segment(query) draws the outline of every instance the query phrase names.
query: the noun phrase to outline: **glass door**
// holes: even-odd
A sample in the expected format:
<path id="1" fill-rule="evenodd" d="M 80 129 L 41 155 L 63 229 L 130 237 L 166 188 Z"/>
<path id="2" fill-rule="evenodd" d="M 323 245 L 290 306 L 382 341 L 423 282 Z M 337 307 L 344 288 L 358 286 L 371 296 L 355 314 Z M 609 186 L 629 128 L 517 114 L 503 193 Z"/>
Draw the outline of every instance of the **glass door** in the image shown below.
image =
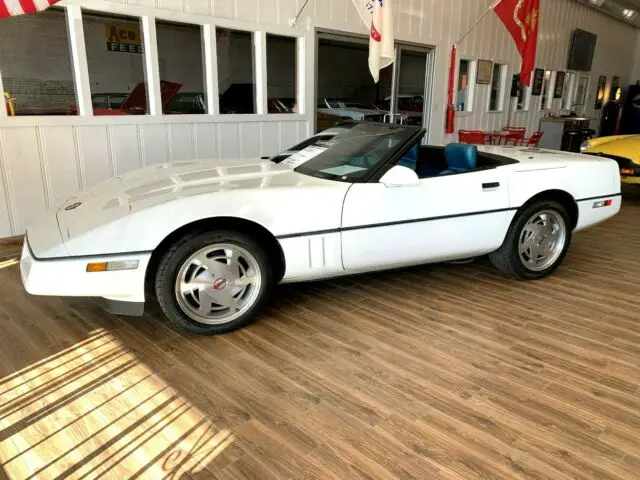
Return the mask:
<path id="1" fill-rule="evenodd" d="M 392 87 L 392 95 L 385 99 L 385 107 L 389 112 L 384 121 L 396 123 L 427 127 L 429 118 L 432 86 L 432 66 L 433 58 L 431 49 L 398 44 L 396 48 L 396 61 L 393 68 Z"/>
<path id="2" fill-rule="evenodd" d="M 368 38 L 345 35 L 329 32 L 318 32 L 316 85 L 317 89 L 316 131 L 321 131 L 333 125 L 342 119 L 349 119 L 379 122 L 428 126 L 431 107 L 431 99 L 434 57 L 432 48 L 406 44 L 396 43 L 394 64 L 380 71 L 379 83 L 374 83 L 368 67 Z"/>

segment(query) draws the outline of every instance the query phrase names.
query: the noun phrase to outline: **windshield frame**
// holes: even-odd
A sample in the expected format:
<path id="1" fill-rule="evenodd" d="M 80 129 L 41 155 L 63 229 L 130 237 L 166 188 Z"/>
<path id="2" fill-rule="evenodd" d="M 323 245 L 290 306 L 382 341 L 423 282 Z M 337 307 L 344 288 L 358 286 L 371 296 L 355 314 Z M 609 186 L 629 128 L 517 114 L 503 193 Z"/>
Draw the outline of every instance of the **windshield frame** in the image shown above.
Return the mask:
<path id="1" fill-rule="evenodd" d="M 414 146 L 415 142 L 419 140 L 425 135 L 426 131 L 424 128 L 410 125 L 404 125 L 382 124 L 378 122 L 356 121 L 351 122 L 344 122 L 355 126 L 360 125 L 367 125 L 393 127 L 409 131 L 409 136 L 402 142 L 390 150 L 372 167 L 361 177 L 357 178 L 345 178 L 345 175 L 330 174 L 319 170 L 305 168 L 305 163 L 299 165 L 293 169 L 294 172 L 313 177 L 353 184 L 358 183 L 368 183 L 377 181 L 387 171 L 405 154 Z M 318 132 L 317 136 L 322 136 L 322 132 Z M 309 146 L 316 145 L 313 141 Z M 324 140 L 317 140 L 320 143 Z"/>

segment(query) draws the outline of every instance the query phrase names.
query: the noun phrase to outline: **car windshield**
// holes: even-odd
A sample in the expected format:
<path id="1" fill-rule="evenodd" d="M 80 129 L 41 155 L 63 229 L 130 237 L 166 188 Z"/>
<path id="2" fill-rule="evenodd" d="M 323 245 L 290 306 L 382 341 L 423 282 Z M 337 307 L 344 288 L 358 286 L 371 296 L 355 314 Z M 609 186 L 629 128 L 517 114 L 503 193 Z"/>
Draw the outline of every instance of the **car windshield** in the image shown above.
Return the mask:
<path id="1" fill-rule="evenodd" d="M 329 139 L 320 136 L 302 149 L 281 162 L 293 168 L 296 172 L 317 177 L 348 182 L 357 182 L 367 177 L 372 171 L 385 162 L 418 134 L 422 129 L 413 127 L 384 124 L 363 124 L 356 125 L 333 136 Z"/>

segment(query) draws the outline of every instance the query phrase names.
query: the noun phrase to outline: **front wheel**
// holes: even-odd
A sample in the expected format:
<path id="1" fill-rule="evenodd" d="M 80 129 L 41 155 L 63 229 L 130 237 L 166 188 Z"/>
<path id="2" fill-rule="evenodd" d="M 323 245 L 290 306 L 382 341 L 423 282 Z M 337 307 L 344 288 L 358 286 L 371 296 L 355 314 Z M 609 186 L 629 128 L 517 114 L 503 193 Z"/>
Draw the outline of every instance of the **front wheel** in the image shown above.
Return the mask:
<path id="1" fill-rule="evenodd" d="M 546 276 L 553 272 L 562 262 L 568 250 L 571 240 L 572 231 L 570 218 L 565 207 L 556 201 L 539 201 L 527 207 L 519 213 L 508 230 L 504 243 L 499 249 L 489 255 L 491 262 L 499 269 L 508 275 L 524 279 L 538 279 Z"/>
<path id="2" fill-rule="evenodd" d="M 155 283 L 155 291 L 161 308 L 170 321 L 180 327 L 194 333 L 207 335 L 225 333 L 238 329 L 252 322 L 263 309 L 274 284 L 272 267 L 266 254 L 257 243 L 243 234 L 231 231 L 190 233 L 176 242 L 163 256 L 158 265 Z"/>

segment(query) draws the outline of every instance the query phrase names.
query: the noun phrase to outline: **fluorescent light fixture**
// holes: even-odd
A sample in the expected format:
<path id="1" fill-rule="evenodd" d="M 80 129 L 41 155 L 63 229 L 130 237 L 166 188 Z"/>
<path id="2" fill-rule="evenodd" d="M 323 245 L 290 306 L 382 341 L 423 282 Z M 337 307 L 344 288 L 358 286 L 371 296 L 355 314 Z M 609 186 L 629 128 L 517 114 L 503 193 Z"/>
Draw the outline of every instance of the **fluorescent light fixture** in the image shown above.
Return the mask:
<path id="1" fill-rule="evenodd" d="M 626 19 L 631 19 L 636 13 L 634 10 L 630 9 L 623 9 L 622 14 Z"/>
<path id="2" fill-rule="evenodd" d="M 593 5 L 600 7 L 603 5 L 604 1 L 605 0 L 589 0 L 589 4 L 590 3 Z"/>

